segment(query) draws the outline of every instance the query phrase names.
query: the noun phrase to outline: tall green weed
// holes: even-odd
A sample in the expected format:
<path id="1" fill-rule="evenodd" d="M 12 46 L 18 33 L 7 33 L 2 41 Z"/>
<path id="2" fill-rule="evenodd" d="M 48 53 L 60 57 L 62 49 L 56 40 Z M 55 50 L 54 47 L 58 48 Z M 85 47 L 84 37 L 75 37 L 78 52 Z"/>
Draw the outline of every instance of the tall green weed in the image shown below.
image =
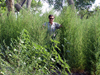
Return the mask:
<path id="1" fill-rule="evenodd" d="M 57 52 L 53 46 L 52 49 L 49 53 L 48 51 L 45 47 L 41 46 L 33 41 L 30 40 L 30 36 L 28 34 L 30 33 L 26 32 L 28 31 L 24 29 L 21 33 L 19 37 L 18 36 L 18 40 L 14 39 L 16 40 L 12 40 L 11 44 L 10 42 L 10 47 L 5 44 L 7 43 L 4 43 L 6 50 L 5 52 L 9 62 L 5 61 L 7 60 L 4 61 L 4 59 L 0 59 L 1 61 L 1 66 L 0 64 L 1 68 L 0 66 L 1 70 L 0 68 L 1 72 L 0 73 L 2 74 L 9 75 L 7 74 L 13 75 L 13 74 L 17 75 L 21 75 L 26 74 L 24 75 L 28 74 L 27 75 L 33 74 L 38 75 L 42 75 L 46 74 L 47 75 L 51 75 L 53 73 L 58 73 L 55 71 L 59 71 L 62 74 L 67 74 L 66 69 L 70 72 L 68 64 L 64 61 L 62 60 L 60 56 Z M 62 70 L 55 64 L 59 63 L 63 69 Z M 2 54 L 2 53 L 0 54 L 4 56 L 6 56 Z"/>
<path id="2" fill-rule="evenodd" d="M 62 27 L 60 35 L 60 44 L 59 46 L 62 51 L 60 53 L 61 56 L 69 62 L 67 63 L 71 66 L 71 70 L 75 72 L 82 70 L 92 72 L 90 73 L 95 74 L 96 66 L 96 58 L 95 56 L 98 46 L 99 39 L 98 41 L 99 35 L 98 37 L 99 33 L 99 21 L 100 23 L 99 19 L 99 15 L 98 13 L 88 19 L 81 19 L 77 16 L 76 12 L 72 10 L 69 8 L 68 7 L 66 11 L 66 9 L 64 10 L 63 11 L 59 17 L 61 18 L 61 21 L 60 21 L 63 27 Z"/>

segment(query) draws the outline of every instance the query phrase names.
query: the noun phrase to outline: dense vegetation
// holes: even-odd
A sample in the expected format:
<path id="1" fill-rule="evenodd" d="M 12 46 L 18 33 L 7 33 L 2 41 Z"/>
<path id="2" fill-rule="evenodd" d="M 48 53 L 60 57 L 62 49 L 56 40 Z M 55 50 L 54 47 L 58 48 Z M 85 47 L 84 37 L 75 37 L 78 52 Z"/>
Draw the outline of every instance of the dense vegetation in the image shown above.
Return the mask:
<path id="1" fill-rule="evenodd" d="M 68 71 L 74 72 L 79 72 L 84 71 L 88 72 L 93 75 L 99 75 L 100 73 L 100 52 L 99 48 L 100 36 L 100 16 L 99 11 L 95 13 L 96 14 L 92 16 L 87 19 L 80 19 L 76 14 L 76 13 L 69 8 L 66 9 L 68 10 L 63 10 L 61 14 L 60 15 L 55 17 L 55 22 L 62 24 L 62 28 L 58 30 L 57 31 L 57 35 L 55 40 L 50 39 L 50 35 L 49 37 L 46 32 L 48 30 L 47 29 L 42 27 L 42 25 L 43 23 L 48 21 L 48 14 L 52 14 L 51 13 L 47 13 L 42 16 L 39 16 L 39 14 L 32 13 L 26 12 L 20 12 L 17 16 L 11 15 L 7 16 L 6 13 L 6 11 L 0 18 L 0 74 L 3 75 L 34 75 L 32 74 L 39 75 L 49 75 L 55 73 L 53 72 L 57 73 L 59 71 L 61 74 L 66 75 Z M 52 45 L 51 42 L 54 42 Z"/>

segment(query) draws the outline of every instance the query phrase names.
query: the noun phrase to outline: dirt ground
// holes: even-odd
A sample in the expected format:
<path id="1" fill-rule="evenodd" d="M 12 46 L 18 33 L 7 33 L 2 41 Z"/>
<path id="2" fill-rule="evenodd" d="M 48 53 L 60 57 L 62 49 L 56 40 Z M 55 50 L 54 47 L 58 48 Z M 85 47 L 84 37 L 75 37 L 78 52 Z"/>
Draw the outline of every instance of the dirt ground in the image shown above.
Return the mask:
<path id="1" fill-rule="evenodd" d="M 92 75 L 87 71 L 81 71 L 77 72 L 70 72 L 72 73 L 67 72 L 68 74 L 69 75 Z M 62 75 L 61 72 L 57 71 L 55 72 L 57 73 L 53 73 L 50 75 Z"/>

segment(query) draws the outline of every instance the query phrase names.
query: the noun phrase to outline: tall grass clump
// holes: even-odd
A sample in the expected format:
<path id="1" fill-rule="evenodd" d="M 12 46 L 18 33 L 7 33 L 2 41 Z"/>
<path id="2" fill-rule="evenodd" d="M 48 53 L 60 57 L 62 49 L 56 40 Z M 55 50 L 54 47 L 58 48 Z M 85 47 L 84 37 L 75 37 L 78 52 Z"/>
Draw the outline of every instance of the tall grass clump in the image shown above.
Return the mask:
<path id="1" fill-rule="evenodd" d="M 60 22 L 62 25 L 63 26 L 61 30 L 60 37 L 60 44 L 59 46 L 61 50 L 60 54 L 62 58 L 67 60 L 68 64 L 71 66 L 71 70 L 75 72 L 86 71 L 87 71 L 92 74 L 95 74 L 96 69 L 96 65 L 97 59 L 96 61 L 96 56 L 95 56 L 98 49 L 98 45 L 99 39 L 98 41 L 99 29 L 99 16 L 98 18 L 99 14 L 98 13 L 91 17 L 87 19 L 83 18 L 84 19 L 80 19 L 77 15 L 76 12 L 72 10 L 69 8 L 68 7 L 66 11 L 66 9 L 64 10 L 63 11 L 60 16 L 61 19 Z"/>
<path id="2" fill-rule="evenodd" d="M 96 31 L 95 26 L 96 28 L 95 24 L 94 24 L 92 19 L 87 19 L 89 20 L 84 20 L 83 23 L 85 21 L 84 25 L 84 29 L 83 33 L 84 31 L 83 38 L 83 45 L 84 43 L 83 50 L 84 56 L 85 64 L 84 62 L 85 68 L 85 69 L 89 71 L 89 72 L 93 71 L 93 68 L 95 71 L 95 60 L 96 62 L 95 54 L 97 43 L 96 45 L 96 40 L 97 40 L 95 36 L 96 36 L 96 32 L 95 29 Z"/>
<path id="3" fill-rule="evenodd" d="M 95 40 L 95 45 L 94 43 L 95 51 L 94 49 L 96 61 L 94 67 L 95 65 L 96 71 L 95 69 L 95 74 L 98 75 L 100 74 L 100 49 L 99 45 L 100 39 L 99 41 L 100 37 L 100 28 L 99 30 L 100 26 L 100 18 L 99 20 L 100 16 L 99 11 L 100 13 L 99 9 L 94 17 L 93 22 L 94 26 L 95 24 L 95 29 L 94 27 L 95 31 L 94 34 L 95 32 L 94 36 Z"/>
<path id="4" fill-rule="evenodd" d="M 67 11 L 66 9 L 64 10 L 63 11 L 60 16 L 61 17 L 61 21 L 60 21 L 62 25 L 60 36 L 60 43 L 61 53 L 60 53 L 64 59 L 65 61 L 66 59 L 69 65 L 70 65 L 72 69 L 76 69 L 76 71 L 81 70 L 79 69 L 84 69 L 83 62 L 84 62 L 83 58 L 82 43 L 82 36 L 83 38 L 82 33 L 82 32 L 81 28 L 82 30 L 81 26 L 83 25 L 79 25 L 80 23 L 80 19 L 78 19 L 76 12 L 71 10 L 70 8 L 67 8 Z"/>
<path id="5" fill-rule="evenodd" d="M 0 40 L 1 44 L 4 39 L 7 45 L 9 45 L 10 41 L 11 38 L 15 38 L 15 40 L 18 35 L 19 37 L 19 33 L 24 29 L 25 29 L 29 32 L 29 36 L 30 34 L 32 38 L 31 39 L 38 42 L 38 43 L 42 43 L 43 37 L 46 37 L 45 36 L 45 34 L 42 30 L 41 32 L 42 28 L 41 30 L 42 24 L 45 22 L 42 22 L 42 17 L 41 17 L 37 14 L 32 13 L 28 12 L 23 12 L 25 13 L 22 12 L 18 14 L 16 19 L 16 16 L 9 15 L 9 18 L 7 15 L 3 15 L 2 18 L 0 16 L 1 25 L 0 23 L 1 29 L 0 28 L 1 35 L 0 33 L 0 38 L 1 42 Z M 42 35 L 44 34 L 44 36 Z M 42 38 L 40 37 L 42 36 Z M 41 38 L 41 41 L 40 39 Z"/>
<path id="6" fill-rule="evenodd" d="M 84 20 L 86 19 L 82 20 L 82 22 L 84 26 L 83 30 L 84 29 L 83 33 L 84 31 L 83 36 L 83 45 L 84 43 L 83 48 L 84 57 L 85 63 L 84 61 L 85 70 L 88 70 L 91 74 L 95 74 L 96 69 L 96 65 L 97 61 L 96 56 L 95 56 L 99 48 L 98 43 L 99 45 L 99 39 L 98 41 L 99 37 L 100 36 L 98 36 L 100 31 L 99 30 L 99 26 L 100 28 L 99 24 L 100 24 L 99 20 L 99 16 L 98 12 L 94 15 L 96 16 L 93 16 L 86 20 Z"/>
<path id="7" fill-rule="evenodd" d="M 0 23 L 1 21 L 0 28 L 0 45 L 0 53 L 1 51 L 0 58 L 1 62 L 0 66 L 3 66 L 1 67 L 0 68 L 0 73 L 3 74 L 8 74 L 6 73 L 20 75 L 26 74 L 44 75 L 44 74 L 48 75 L 59 72 L 62 74 L 67 74 L 66 70 L 70 71 L 69 70 L 69 67 L 66 61 L 62 60 L 62 59 L 58 53 L 55 49 L 59 49 L 56 44 L 57 42 L 58 41 L 54 41 L 55 43 L 55 47 L 51 45 L 52 46 L 49 46 L 50 38 L 51 37 L 47 36 L 47 29 L 43 28 L 44 21 L 47 21 L 48 14 L 46 18 L 45 16 L 47 15 L 42 16 L 44 17 L 39 16 L 39 14 L 32 13 L 28 12 L 24 12 L 24 14 L 22 10 L 18 15 L 11 15 L 7 16 L 6 14 L 0 18 Z M 58 64 L 62 67 L 60 67 L 56 64 Z"/>

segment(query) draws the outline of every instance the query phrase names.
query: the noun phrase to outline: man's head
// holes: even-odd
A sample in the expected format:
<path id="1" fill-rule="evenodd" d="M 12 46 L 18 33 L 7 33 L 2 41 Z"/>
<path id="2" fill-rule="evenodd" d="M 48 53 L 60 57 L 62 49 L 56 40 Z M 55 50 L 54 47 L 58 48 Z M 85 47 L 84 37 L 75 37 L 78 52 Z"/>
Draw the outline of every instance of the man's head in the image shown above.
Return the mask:
<path id="1" fill-rule="evenodd" d="M 48 16 L 49 20 L 49 24 L 50 22 L 52 24 L 54 20 L 55 16 L 54 18 L 54 15 L 50 15 Z"/>

